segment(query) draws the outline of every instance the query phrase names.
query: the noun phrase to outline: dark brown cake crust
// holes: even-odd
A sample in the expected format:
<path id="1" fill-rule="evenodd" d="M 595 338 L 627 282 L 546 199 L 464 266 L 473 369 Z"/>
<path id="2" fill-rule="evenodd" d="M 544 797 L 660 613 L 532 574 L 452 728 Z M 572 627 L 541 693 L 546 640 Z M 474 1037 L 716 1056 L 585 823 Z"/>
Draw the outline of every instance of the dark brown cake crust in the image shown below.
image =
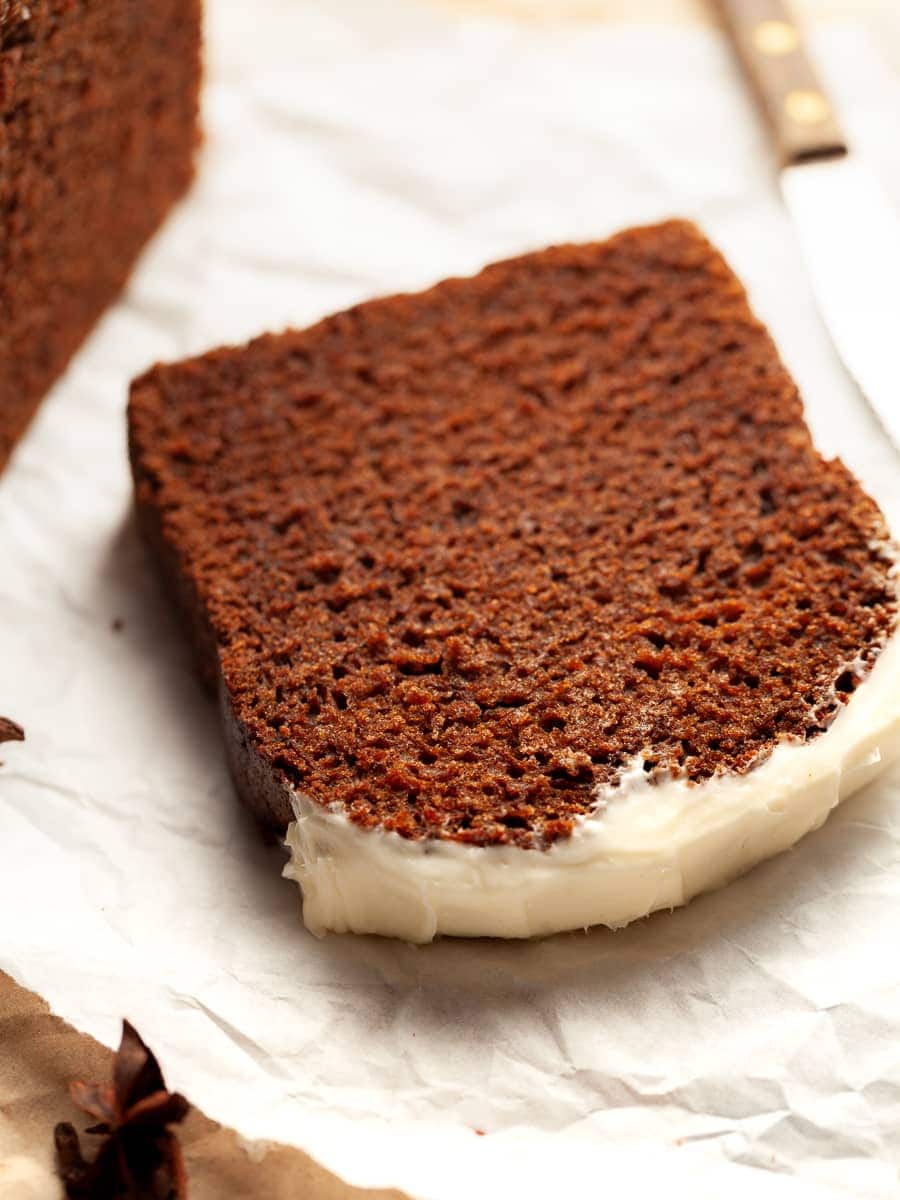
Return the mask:
<path id="1" fill-rule="evenodd" d="M 100 315 L 124 285 L 138 252 L 191 181 L 196 144 L 200 56 L 200 0 L 106 0 L 102 3 L 67 0 L 0 0 L 0 469 L 42 398 Z"/>
<path id="2" fill-rule="evenodd" d="M 474 279 L 448 281 L 423 294 L 373 301 L 299 331 L 153 370 L 132 386 L 130 443 L 140 521 L 191 625 L 204 677 L 220 688 L 235 777 L 245 800 L 276 828 L 288 822 L 290 784 L 363 825 L 478 844 L 546 845 L 572 831 L 574 819 L 592 809 L 596 784 L 613 784 L 630 761 L 700 781 L 717 772 L 746 772 L 781 739 L 814 737 L 864 676 L 896 622 L 896 602 L 882 516 L 841 463 L 823 461 L 811 444 L 796 389 L 726 263 L 691 225 L 674 221 L 592 245 L 559 247 L 490 267 Z"/>

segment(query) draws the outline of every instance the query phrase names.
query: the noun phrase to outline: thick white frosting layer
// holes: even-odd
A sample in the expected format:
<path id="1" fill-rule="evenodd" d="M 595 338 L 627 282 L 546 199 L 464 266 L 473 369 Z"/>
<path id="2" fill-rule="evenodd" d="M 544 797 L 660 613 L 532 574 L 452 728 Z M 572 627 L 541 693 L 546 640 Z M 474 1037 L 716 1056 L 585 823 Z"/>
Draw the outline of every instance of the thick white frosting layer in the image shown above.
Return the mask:
<path id="1" fill-rule="evenodd" d="M 769 758 L 743 776 L 725 775 L 694 785 L 671 778 L 649 783 L 638 761 L 617 786 L 598 795 L 597 810 L 581 820 L 571 837 L 542 852 L 503 846 L 479 848 L 446 841 L 409 841 L 394 833 L 365 830 L 297 793 L 292 800 L 296 818 L 289 827 L 286 843 L 292 857 L 283 872 L 302 886 L 304 923 L 318 936 L 328 931 L 381 934 L 424 943 L 439 935 L 527 938 L 599 924 L 619 927 L 661 908 L 672 908 L 741 874 L 756 863 L 787 848 L 821 824 L 840 801 L 865 784 L 900 753 L 900 634 L 895 633 L 864 680 L 826 731 L 808 742 L 788 741 L 778 744 Z"/>

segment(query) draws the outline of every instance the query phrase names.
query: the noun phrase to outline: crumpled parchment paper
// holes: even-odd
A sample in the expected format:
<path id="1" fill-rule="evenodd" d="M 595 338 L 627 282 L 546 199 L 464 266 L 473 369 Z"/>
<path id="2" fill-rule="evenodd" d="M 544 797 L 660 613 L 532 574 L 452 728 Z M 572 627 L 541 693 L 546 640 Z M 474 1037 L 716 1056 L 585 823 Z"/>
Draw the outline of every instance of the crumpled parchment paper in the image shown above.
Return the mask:
<path id="1" fill-rule="evenodd" d="M 26 725 L 27 743 L 3 748 L 0 788 L 0 965 L 78 1026 L 112 1045 L 126 1013 L 157 1051 L 170 1084 L 246 1136 L 294 1142 L 355 1184 L 396 1185 L 433 1200 L 475 1195 L 583 1197 L 619 1191 L 714 1196 L 896 1195 L 900 1138 L 900 773 L 840 809 L 821 832 L 726 890 L 617 934 L 600 930 L 531 944 L 445 942 L 421 949 L 370 938 L 313 939 L 300 924 L 296 886 L 280 879 L 281 848 L 263 845 L 229 788 L 214 712 L 192 676 L 187 652 L 132 526 L 123 416 L 127 380 L 150 363 L 313 318 L 369 295 L 428 283 L 511 253 L 676 213 L 696 217 L 731 258 L 805 392 L 813 430 L 826 453 L 841 452 L 900 527 L 900 463 L 838 363 L 815 311 L 790 226 L 779 204 L 767 141 L 723 43 L 711 32 L 465 20 L 411 0 L 210 0 L 208 141 L 196 190 L 148 253 L 126 299 L 110 312 L 42 411 L 0 487 L 0 711 Z M 900 200 L 899 91 L 855 32 L 831 30 L 818 45 L 848 126 Z"/>

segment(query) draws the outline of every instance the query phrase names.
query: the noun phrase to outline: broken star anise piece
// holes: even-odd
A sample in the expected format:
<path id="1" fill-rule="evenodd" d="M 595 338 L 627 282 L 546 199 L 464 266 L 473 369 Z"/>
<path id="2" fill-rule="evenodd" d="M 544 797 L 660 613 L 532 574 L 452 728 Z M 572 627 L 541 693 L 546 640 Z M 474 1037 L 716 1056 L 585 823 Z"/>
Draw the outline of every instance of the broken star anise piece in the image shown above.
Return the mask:
<path id="1" fill-rule="evenodd" d="M 8 741 L 21 741 L 25 740 L 25 732 L 21 725 L 14 721 L 8 718 L 0 716 L 0 743 Z"/>
<path id="2" fill-rule="evenodd" d="M 85 1131 L 105 1138 L 92 1162 L 82 1156 L 78 1134 L 70 1123 L 59 1123 L 54 1133 L 60 1174 L 69 1200 L 183 1200 L 187 1195 L 187 1181 L 178 1139 L 169 1127 L 183 1120 L 190 1106 L 180 1094 L 167 1091 L 157 1060 L 129 1022 L 123 1021 L 122 1039 L 115 1059 L 112 1086 L 74 1082 L 69 1087 L 74 1102 L 97 1121 Z"/>

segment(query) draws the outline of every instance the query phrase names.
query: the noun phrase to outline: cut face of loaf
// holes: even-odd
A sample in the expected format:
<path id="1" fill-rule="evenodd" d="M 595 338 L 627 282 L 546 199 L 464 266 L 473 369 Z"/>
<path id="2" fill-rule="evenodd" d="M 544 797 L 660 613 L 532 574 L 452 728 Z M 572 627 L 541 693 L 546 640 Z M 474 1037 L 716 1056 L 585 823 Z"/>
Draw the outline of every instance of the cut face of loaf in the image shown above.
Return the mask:
<path id="1" fill-rule="evenodd" d="M 197 139 L 201 17 L 200 0 L 104 0 L 90 5 L 63 0 L 0 0 L 0 469 L 42 398 L 105 308 L 122 288 L 140 250 L 190 183 Z"/>
<path id="2" fill-rule="evenodd" d="M 292 792 L 364 829 L 378 828 L 408 839 L 541 850 L 563 842 L 634 773 L 697 782 L 753 771 L 780 741 L 817 739 L 866 676 L 897 621 L 892 565 L 880 512 L 840 462 L 824 462 L 811 443 L 796 388 L 726 262 L 693 226 L 673 221 L 589 245 L 557 247 L 491 266 L 474 278 L 450 280 L 420 294 L 374 300 L 315 325 L 151 371 L 132 385 L 130 443 L 139 519 L 169 588 L 185 614 L 203 675 L 220 693 L 233 770 L 244 800 L 274 829 L 286 828 Z"/>

